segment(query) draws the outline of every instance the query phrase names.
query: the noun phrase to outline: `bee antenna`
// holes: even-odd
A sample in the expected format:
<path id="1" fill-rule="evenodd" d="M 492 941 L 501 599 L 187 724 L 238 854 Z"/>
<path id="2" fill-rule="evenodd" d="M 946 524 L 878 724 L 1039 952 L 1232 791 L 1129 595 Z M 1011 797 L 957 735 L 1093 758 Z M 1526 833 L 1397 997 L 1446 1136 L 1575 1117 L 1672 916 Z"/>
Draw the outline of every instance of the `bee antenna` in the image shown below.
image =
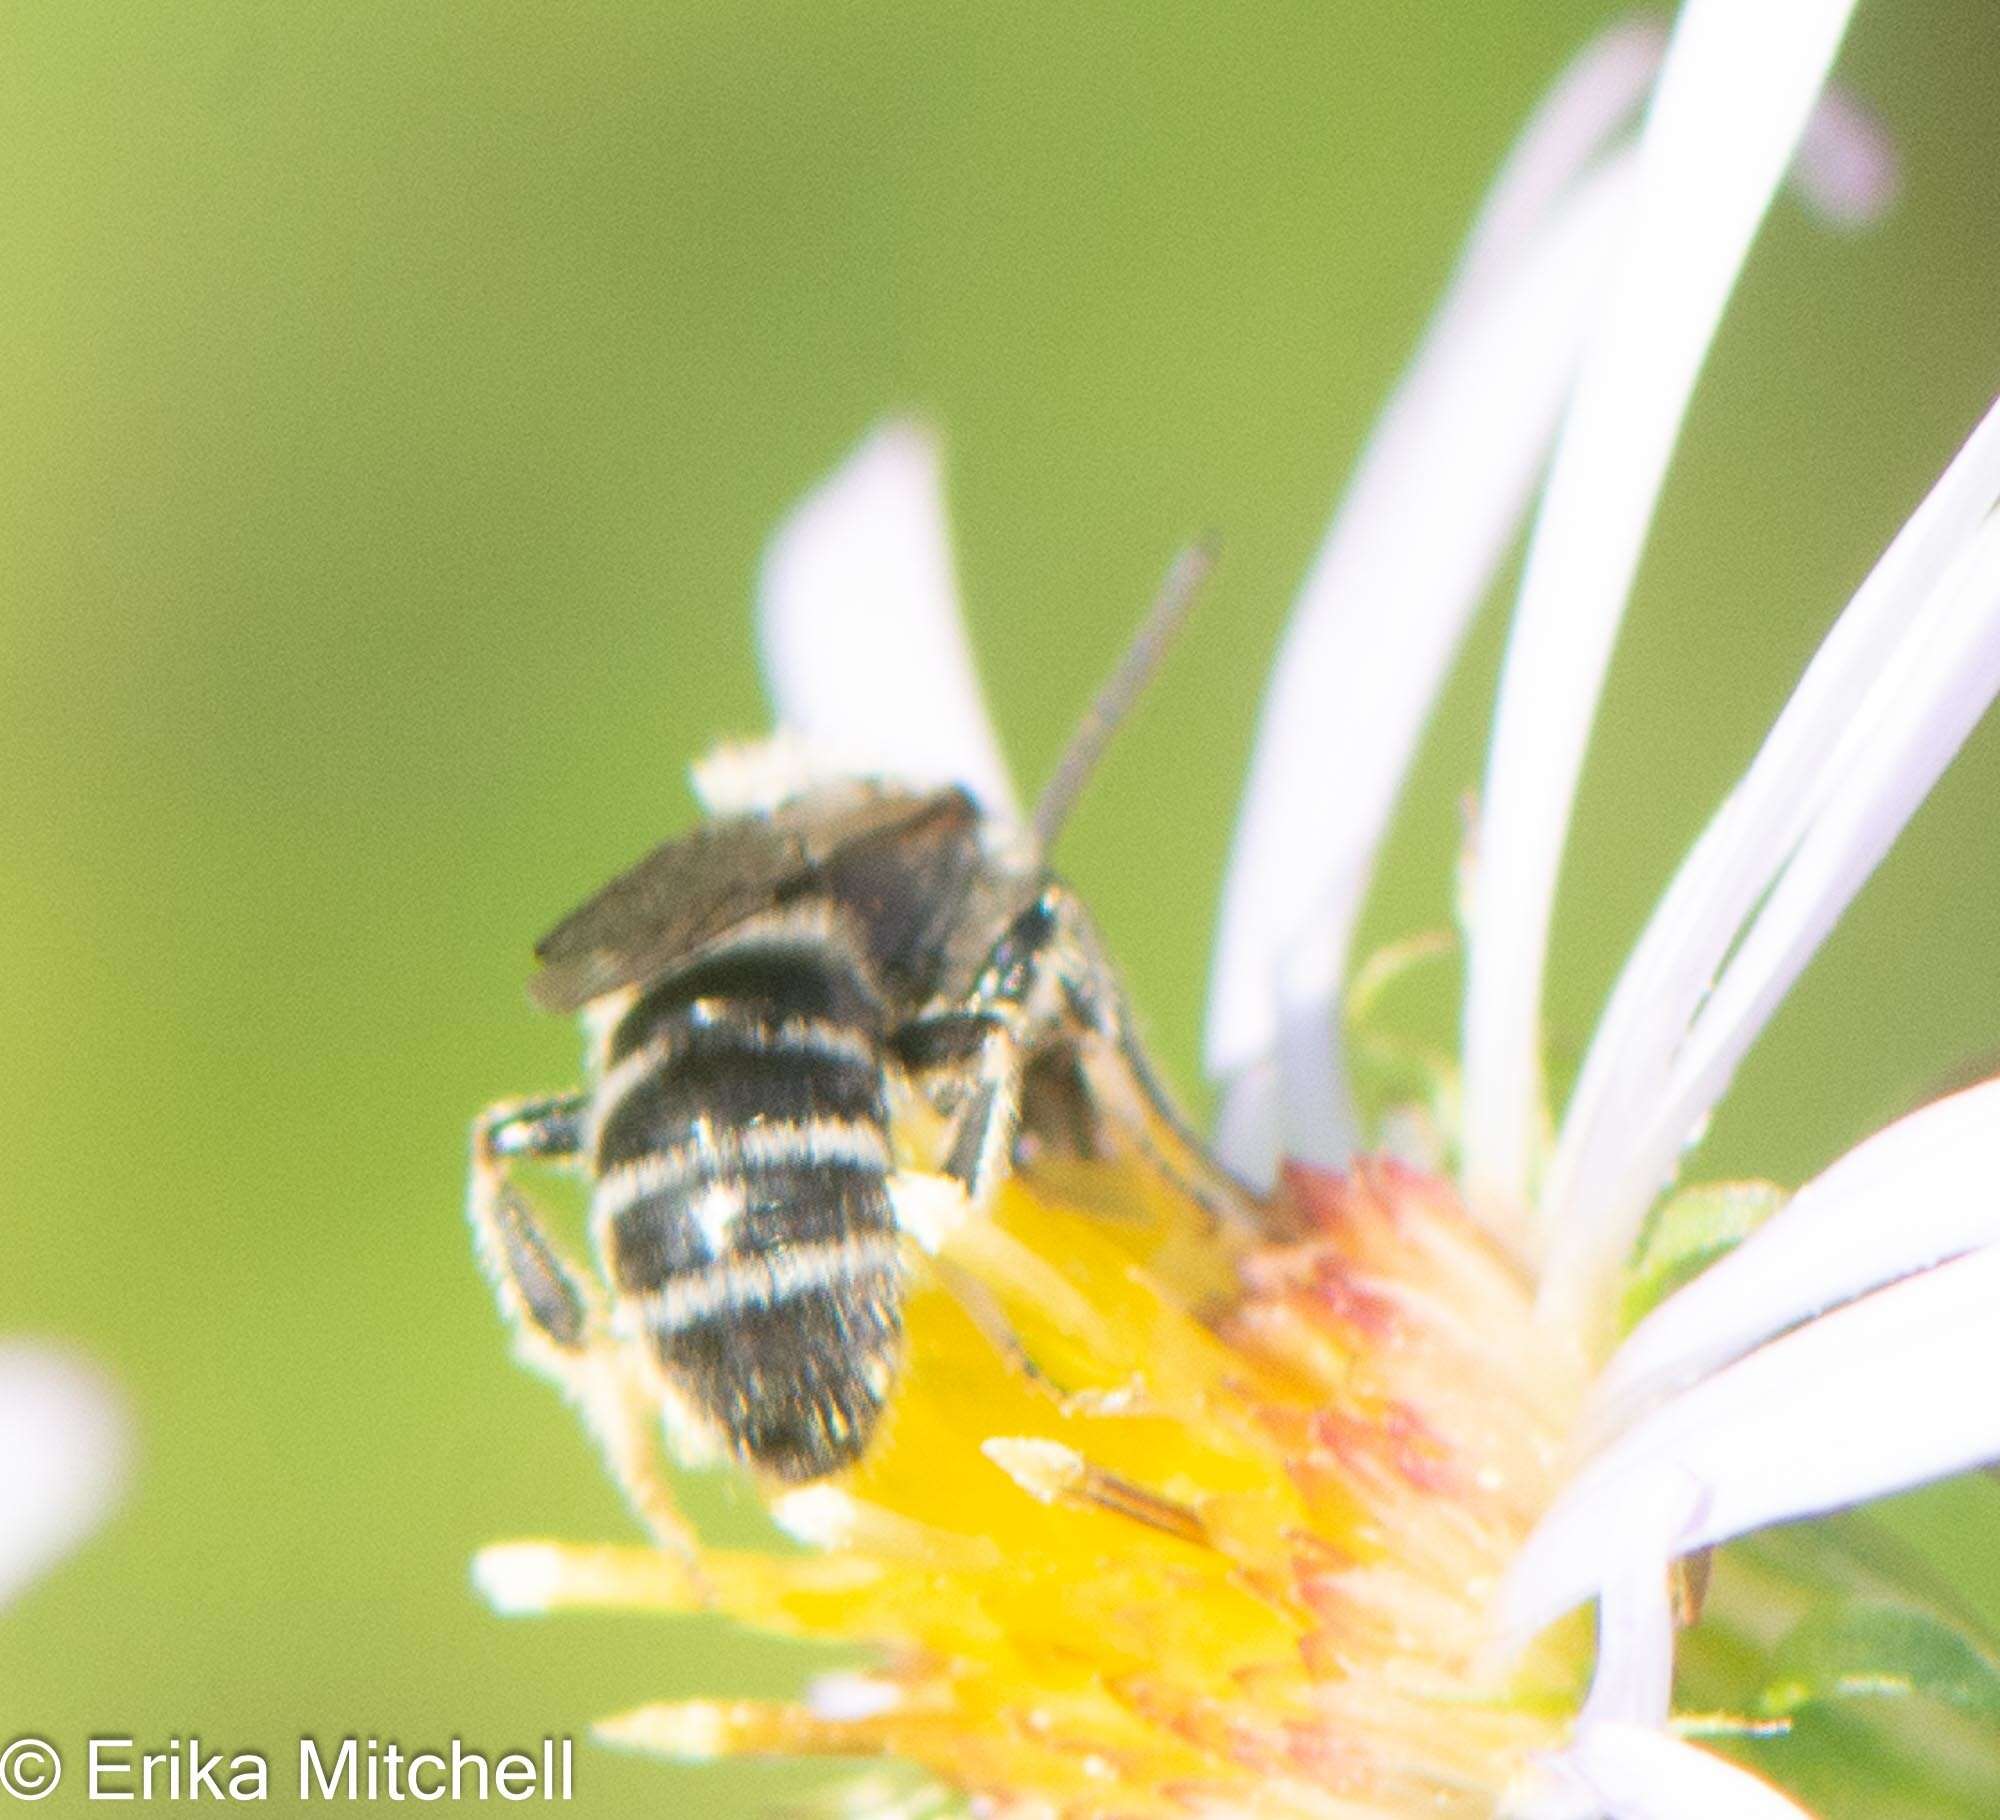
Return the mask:
<path id="1" fill-rule="evenodd" d="M 1068 744 L 1057 767 L 1036 804 L 1030 825 L 1039 851 L 1048 851 L 1113 735 L 1156 672 L 1175 639 L 1215 563 L 1214 539 L 1205 536 L 1181 551 L 1169 569 L 1150 608 L 1114 672 L 1101 689 Z"/>

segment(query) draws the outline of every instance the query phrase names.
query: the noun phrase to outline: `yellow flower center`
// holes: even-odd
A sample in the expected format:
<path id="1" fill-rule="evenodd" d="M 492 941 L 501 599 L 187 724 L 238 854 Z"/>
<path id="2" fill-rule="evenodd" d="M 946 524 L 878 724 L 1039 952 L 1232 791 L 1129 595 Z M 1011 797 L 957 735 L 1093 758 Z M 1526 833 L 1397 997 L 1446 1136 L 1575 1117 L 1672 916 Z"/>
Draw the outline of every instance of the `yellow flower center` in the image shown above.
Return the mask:
<path id="1" fill-rule="evenodd" d="M 1533 1322 L 1527 1285 L 1438 1180 L 1377 1160 L 1344 1177 L 1294 1169 L 1285 1184 L 1302 1237 L 1253 1247 L 1224 1240 L 1192 1205 L 1134 1167 L 1053 1163 L 1009 1184 L 991 1218 L 966 1222 L 916 1280 L 908 1304 L 909 1362 L 876 1442 L 842 1479 L 778 1497 L 773 1512 L 806 1551 L 708 1551 L 705 1595 L 733 1618 L 772 1632 L 871 1645 L 879 1667 L 834 1704 L 684 1703 L 643 1707 L 601 1728 L 612 1739 L 685 1757 L 768 1751 L 910 1758 L 1002 1814 L 1486 1815 L 1531 1752 L 1558 1744 L 1589 1664 L 1587 1632 L 1559 1629 L 1525 1665 L 1500 1663 L 1491 1649 L 1490 1609 L 1503 1569 L 1552 1495 L 1584 1368 Z M 482 1557 L 484 1578 L 515 1589 L 506 1602 L 690 1609 L 702 1595 L 672 1559 L 647 1551 L 515 1544 Z"/>

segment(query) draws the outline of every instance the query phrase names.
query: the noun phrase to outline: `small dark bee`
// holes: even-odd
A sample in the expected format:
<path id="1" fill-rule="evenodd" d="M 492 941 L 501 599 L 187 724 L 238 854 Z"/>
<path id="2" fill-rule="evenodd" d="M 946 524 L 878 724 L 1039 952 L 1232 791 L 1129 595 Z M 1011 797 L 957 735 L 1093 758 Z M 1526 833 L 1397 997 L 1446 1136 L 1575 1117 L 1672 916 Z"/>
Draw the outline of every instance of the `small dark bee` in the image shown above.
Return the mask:
<path id="1" fill-rule="evenodd" d="M 527 1357 L 566 1387 L 588 1416 L 616 1474 L 663 1541 L 686 1549 L 690 1535 L 652 1461 L 661 1417 L 681 1458 L 732 1456 L 782 1484 L 810 1483 L 852 1463 L 865 1449 L 897 1379 L 910 1212 L 943 1185 L 976 1214 L 1024 1147 L 1089 1152 L 1101 1121 L 1113 1120 L 1212 1208 L 1235 1209 L 1239 1190 L 1208 1161 L 1154 1080 L 1088 914 L 1042 856 L 1109 732 L 1165 648 L 1204 564 L 1184 558 L 1024 831 L 1001 826 L 959 788 L 920 790 L 850 776 L 818 780 L 762 809 L 715 821 L 658 849 L 559 924 L 540 944 L 532 996 L 547 1010 L 583 1013 L 592 1036 L 588 1084 L 581 1093 L 493 1107 L 475 1125 L 470 1209 L 482 1256 Z M 591 1180 L 591 1224 L 603 1287 L 565 1262 L 507 1173 L 524 1157 L 572 1162 Z"/>

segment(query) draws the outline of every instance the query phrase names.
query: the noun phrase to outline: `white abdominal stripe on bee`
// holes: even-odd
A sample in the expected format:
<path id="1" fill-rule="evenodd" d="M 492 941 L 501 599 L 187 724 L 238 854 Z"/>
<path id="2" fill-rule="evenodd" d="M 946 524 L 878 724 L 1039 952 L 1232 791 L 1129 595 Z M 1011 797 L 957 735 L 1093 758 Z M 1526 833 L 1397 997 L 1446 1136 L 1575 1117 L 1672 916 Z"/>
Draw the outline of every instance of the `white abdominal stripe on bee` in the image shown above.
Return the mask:
<path id="1" fill-rule="evenodd" d="M 770 1173 L 803 1170 L 864 1172 L 886 1177 L 891 1167 L 887 1133 L 876 1125 L 854 1120 L 819 1118 L 758 1124 L 731 1131 L 697 1114 L 688 1142 L 644 1154 L 603 1170 L 592 1198 L 593 1226 L 615 1223 L 641 1204 L 669 1195 L 683 1197 L 687 1214 L 712 1253 L 726 1249 L 751 1209 L 751 1183 Z"/>

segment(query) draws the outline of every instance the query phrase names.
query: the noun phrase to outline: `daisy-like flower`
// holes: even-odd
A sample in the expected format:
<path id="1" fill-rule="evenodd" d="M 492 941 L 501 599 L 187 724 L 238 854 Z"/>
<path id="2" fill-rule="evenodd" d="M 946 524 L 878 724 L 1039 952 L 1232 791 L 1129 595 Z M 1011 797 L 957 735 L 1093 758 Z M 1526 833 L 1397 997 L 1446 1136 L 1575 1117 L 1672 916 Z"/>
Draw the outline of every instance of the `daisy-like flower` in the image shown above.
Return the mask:
<path id="1" fill-rule="evenodd" d="M 503 1609 L 712 1607 L 772 1631 L 870 1645 L 870 1669 L 820 1679 L 800 1704 L 696 1702 L 642 1707 L 603 1728 L 612 1739 L 689 1758 L 771 1750 L 904 1757 L 997 1813 L 1753 1817 L 1803 1811 L 1739 1758 L 1828 1685 L 1938 1685 L 1997 1711 L 2000 1679 L 1975 1640 L 1917 1603 L 1807 1612 L 1824 1574 L 1725 1554 L 1694 1642 L 1723 1635 L 1735 1661 L 1790 1665 L 1735 1716 L 1674 1714 L 1676 1651 L 1714 1546 L 2000 1457 L 2000 1401 L 1974 1394 L 2000 1363 L 2000 1081 L 1945 1097 L 1863 1142 L 1789 1198 L 1759 1186 L 1675 1190 L 1677 1168 L 1773 1010 L 2000 687 L 2000 410 L 1982 422 L 1848 604 L 1755 759 L 1675 874 L 1613 990 L 1560 1119 L 1545 1107 L 1539 1005 L 1563 840 L 1602 677 L 1692 385 L 1754 233 L 1786 172 L 1825 213 L 1865 217 L 1893 187 L 1887 152 L 1849 101 L 1822 91 L 1850 10 L 1843 0 L 1691 0 L 1671 35 L 1634 25 L 1599 41 L 1560 80 L 1497 180 L 1447 297 L 1364 457 L 1304 590 L 1267 702 L 1225 899 L 1208 1026 L 1221 1155 L 1286 1211 L 1288 1237 L 1237 1242 L 1137 1159 L 1028 1162 L 984 1217 L 934 1235 L 939 1268 L 916 1267 L 904 1380 L 859 1465 L 771 1504 L 797 1549 L 706 1550 L 699 1567 L 650 1549 L 511 1543 L 481 1556 L 480 1580 Z M 919 431 L 895 425 L 875 435 L 781 530 L 764 570 L 759 626 L 779 722 L 826 760 L 865 774 L 966 785 L 995 816 L 1017 813 L 958 620 L 935 450 Z M 1463 1055 L 1416 1108 L 1367 1124 L 1343 1043 L 1387 965 L 1348 952 L 1378 843 L 1461 632 L 1537 498 L 1468 872 Z M 1736 1730 L 1737 1758 L 1690 1740 Z"/>

